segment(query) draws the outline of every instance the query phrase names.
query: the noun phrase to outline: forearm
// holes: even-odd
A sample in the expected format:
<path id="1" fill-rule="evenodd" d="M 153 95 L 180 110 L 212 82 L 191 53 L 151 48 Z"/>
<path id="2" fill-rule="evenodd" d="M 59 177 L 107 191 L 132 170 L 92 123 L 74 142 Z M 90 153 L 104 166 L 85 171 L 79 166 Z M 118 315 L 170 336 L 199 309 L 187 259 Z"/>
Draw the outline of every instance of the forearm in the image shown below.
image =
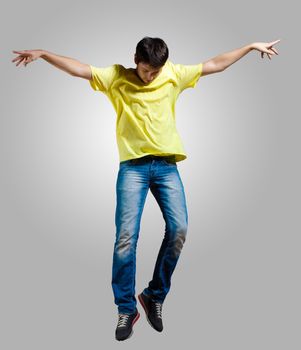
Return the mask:
<path id="1" fill-rule="evenodd" d="M 77 60 L 71 58 L 58 55 L 42 49 L 42 53 L 40 57 L 42 58 L 49 63 L 62 70 L 72 75 L 76 75 L 79 70 L 82 66 L 83 64 Z"/>
<path id="2" fill-rule="evenodd" d="M 213 58 L 212 61 L 215 65 L 218 71 L 222 71 L 240 59 L 252 50 L 253 50 L 253 44 L 250 44 L 245 46 L 226 53 L 224 53 Z"/>

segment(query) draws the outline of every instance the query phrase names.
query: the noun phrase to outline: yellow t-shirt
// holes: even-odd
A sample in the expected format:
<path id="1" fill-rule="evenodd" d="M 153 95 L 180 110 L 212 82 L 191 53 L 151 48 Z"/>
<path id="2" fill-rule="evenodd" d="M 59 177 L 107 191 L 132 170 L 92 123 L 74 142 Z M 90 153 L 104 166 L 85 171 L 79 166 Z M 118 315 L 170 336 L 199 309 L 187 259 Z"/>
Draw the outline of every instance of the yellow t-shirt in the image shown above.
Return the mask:
<path id="1" fill-rule="evenodd" d="M 184 89 L 195 86 L 202 73 L 202 63 L 191 65 L 174 64 L 168 59 L 157 77 L 150 84 L 144 84 L 137 75 L 134 68 L 126 68 L 120 64 L 116 64 L 106 67 L 97 67 L 90 65 L 92 73 L 92 78 L 89 82 L 93 89 L 105 93 L 112 103 L 117 114 L 116 127 L 116 135 L 120 162 L 131 159 L 139 158 L 150 154 L 163 156 L 168 155 L 174 155 L 176 162 L 181 161 L 187 158 L 182 142 L 176 128 L 175 109 L 175 103 L 179 95 Z"/>

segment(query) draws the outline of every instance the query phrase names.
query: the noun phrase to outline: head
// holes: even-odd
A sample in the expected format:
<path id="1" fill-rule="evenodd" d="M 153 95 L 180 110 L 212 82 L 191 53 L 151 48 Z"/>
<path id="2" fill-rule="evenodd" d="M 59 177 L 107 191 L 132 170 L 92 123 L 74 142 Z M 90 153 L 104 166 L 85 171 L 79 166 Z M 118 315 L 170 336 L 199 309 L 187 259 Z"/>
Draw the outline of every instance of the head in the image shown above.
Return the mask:
<path id="1" fill-rule="evenodd" d="M 136 69 L 136 73 L 139 77 L 144 83 L 149 83 L 155 79 L 161 72 L 164 65 L 168 58 L 169 52 L 168 48 L 166 44 L 162 39 L 158 38 L 145 37 L 140 41 L 139 41 L 136 47 L 136 51 L 134 60 L 137 65 Z"/>

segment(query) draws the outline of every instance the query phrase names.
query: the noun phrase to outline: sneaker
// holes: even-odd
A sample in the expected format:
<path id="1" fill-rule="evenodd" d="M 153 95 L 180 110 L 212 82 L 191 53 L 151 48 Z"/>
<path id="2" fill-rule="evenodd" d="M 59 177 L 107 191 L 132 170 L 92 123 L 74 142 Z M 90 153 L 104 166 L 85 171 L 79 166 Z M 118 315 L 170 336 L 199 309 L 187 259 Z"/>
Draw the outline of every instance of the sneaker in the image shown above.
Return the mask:
<path id="1" fill-rule="evenodd" d="M 135 313 L 131 314 L 121 314 L 123 313 L 118 314 L 118 322 L 115 333 L 116 340 L 120 340 L 119 341 L 128 339 L 133 333 L 133 326 L 138 319 L 139 319 L 140 315 L 137 309 L 136 308 Z"/>
<path id="2" fill-rule="evenodd" d="M 147 320 L 152 327 L 159 332 L 162 332 L 163 328 L 162 317 L 162 303 L 157 302 L 152 299 L 151 297 L 147 296 L 142 292 L 142 293 L 138 295 L 138 298 L 142 306 L 145 311 Z"/>

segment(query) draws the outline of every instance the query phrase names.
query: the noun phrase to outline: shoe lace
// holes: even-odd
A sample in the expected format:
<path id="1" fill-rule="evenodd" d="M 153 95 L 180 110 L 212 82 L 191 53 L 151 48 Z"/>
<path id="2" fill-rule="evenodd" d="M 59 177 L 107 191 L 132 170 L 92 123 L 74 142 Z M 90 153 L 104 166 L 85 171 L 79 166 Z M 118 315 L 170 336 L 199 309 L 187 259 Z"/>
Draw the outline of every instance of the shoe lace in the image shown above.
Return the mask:
<path id="1" fill-rule="evenodd" d="M 157 317 L 162 319 L 162 305 L 161 303 L 155 302 L 155 309 L 157 316 Z"/>
<path id="2" fill-rule="evenodd" d="M 126 326 L 127 320 L 128 322 L 129 315 L 127 314 L 119 314 L 119 318 L 118 322 L 117 327 L 121 327 Z"/>

